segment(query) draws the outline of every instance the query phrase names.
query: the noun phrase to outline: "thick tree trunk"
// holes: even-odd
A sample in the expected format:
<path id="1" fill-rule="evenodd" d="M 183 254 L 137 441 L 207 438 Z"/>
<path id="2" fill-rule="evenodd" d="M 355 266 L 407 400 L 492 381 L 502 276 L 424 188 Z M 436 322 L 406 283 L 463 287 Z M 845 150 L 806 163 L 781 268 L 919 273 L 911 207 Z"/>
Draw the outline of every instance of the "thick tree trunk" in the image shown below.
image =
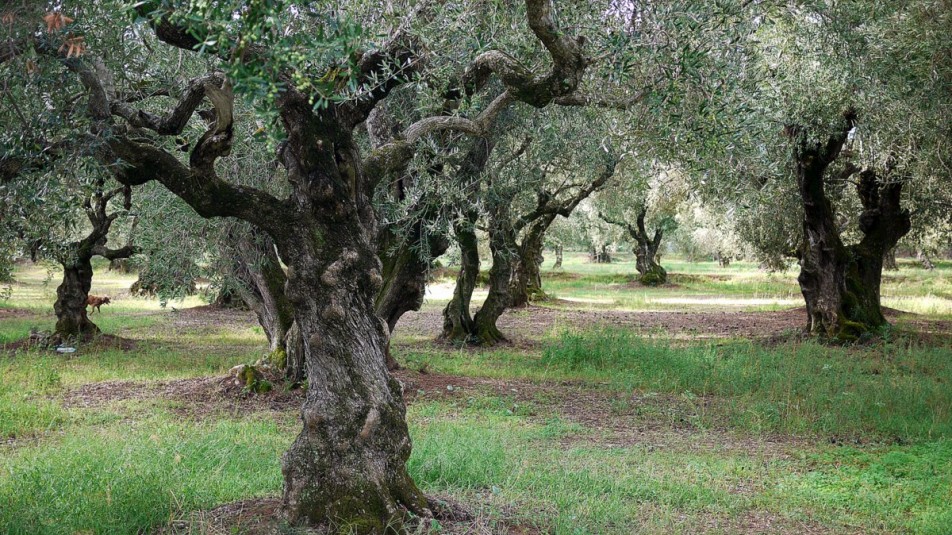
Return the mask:
<path id="1" fill-rule="evenodd" d="M 885 260 L 901 238 L 911 230 L 911 217 L 909 212 L 901 207 L 901 197 L 902 181 L 882 183 L 873 171 L 863 171 L 857 184 L 857 193 L 864 208 L 859 221 L 859 227 L 864 236 L 860 242 L 847 248 L 849 256 L 846 274 L 848 299 L 844 299 L 847 316 L 850 320 L 874 327 L 887 324 L 881 310 L 881 283 Z"/>
<path id="2" fill-rule="evenodd" d="M 291 523 L 324 526 L 332 530 L 351 529 L 358 533 L 383 533 L 398 529 L 407 511 L 429 516 L 425 498 L 410 477 L 405 466 L 411 450 L 402 387 L 388 371 L 386 361 L 389 332 L 386 322 L 376 315 L 374 301 L 382 286 L 381 267 L 376 245 L 376 218 L 365 191 L 352 191 L 340 177 L 354 177 L 360 170 L 353 140 L 341 135 L 332 149 L 329 155 L 290 138 L 296 149 L 288 168 L 308 170 L 307 179 L 317 187 L 329 186 L 314 200 L 306 196 L 299 201 L 307 208 L 296 223 L 289 225 L 284 236 L 274 236 L 288 268 L 287 290 L 304 350 L 308 387 L 302 413 L 303 429 L 283 458 L 284 488 L 283 507 Z M 305 163 L 331 161 L 327 166 L 306 168 Z M 302 132 L 293 125 L 287 129 L 296 135 Z"/>
<path id="3" fill-rule="evenodd" d="M 663 285 L 667 280 L 667 273 L 657 261 L 657 245 L 647 240 L 639 240 L 637 245 L 634 250 L 636 258 L 636 268 L 640 276 L 639 279 L 641 283 L 647 286 Z M 657 235 L 660 239 L 661 231 L 660 230 Z"/>
<path id="4" fill-rule="evenodd" d="M 91 262 L 91 257 L 84 255 L 75 255 L 71 262 L 63 265 L 63 279 L 57 290 L 57 298 L 54 304 L 54 310 L 57 317 L 55 331 L 58 336 L 64 338 L 84 340 L 96 335 L 101 331 L 94 323 L 89 320 L 87 313 L 87 300 L 91 285 L 93 273 Z"/>
<path id="5" fill-rule="evenodd" d="M 901 182 L 881 184 L 873 171 L 863 171 L 856 189 L 864 208 L 859 225 L 864 237 L 858 244 L 848 247 L 841 240 L 832 206 L 825 194 L 825 174 L 829 166 L 837 157 L 853 124 L 853 117 L 848 114 L 845 128 L 823 145 L 810 145 L 801 137 L 795 148 L 796 172 L 804 214 L 802 244 L 800 254 L 801 271 L 798 279 L 806 304 L 808 318 L 807 331 L 831 338 L 849 341 L 872 329 L 886 324 L 880 305 L 880 289 L 884 256 L 910 228 L 909 212 L 900 207 Z M 854 174 L 857 170 L 848 164 L 845 173 Z"/>
<path id="6" fill-rule="evenodd" d="M 461 263 L 452 298 L 443 311 L 444 325 L 440 339 L 447 341 L 467 341 L 476 328 L 470 310 L 472 295 L 475 289 L 480 267 L 480 261 L 478 251 L 478 240 L 473 225 L 475 221 L 476 213 L 470 213 L 467 218 L 473 221 L 464 221 L 456 225 L 454 230 L 461 254 Z"/>
<path id="7" fill-rule="evenodd" d="M 804 210 L 803 233 L 804 239 L 800 254 L 801 271 L 797 279 L 806 303 L 808 322 L 806 331 L 833 337 L 856 337 L 868 327 L 851 321 L 846 316 L 842 299 L 847 292 L 845 274 L 847 251 L 840 239 L 833 212 L 825 193 L 823 175 L 827 166 L 814 165 L 798 165 L 798 184 Z"/>
<path id="8" fill-rule="evenodd" d="M 556 245 L 554 249 L 555 249 L 556 260 L 553 266 L 553 269 L 559 269 L 562 267 L 563 259 L 563 245 Z"/>
<path id="9" fill-rule="evenodd" d="M 923 268 L 930 271 L 935 269 L 935 266 L 926 252 L 920 249 L 917 253 L 917 259 L 920 263 Z"/>
<path id="10" fill-rule="evenodd" d="M 662 228 L 657 228 L 653 237 L 649 236 L 646 229 L 645 220 L 647 210 L 643 207 L 638 214 L 635 227 L 627 226 L 630 235 L 637 243 L 634 251 L 636 258 L 636 268 L 640 275 L 639 279 L 641 283 L 647 286 L 654 286 L 661 285 L 667 282 L 667 274 L 658 261 L 658 253 L 663 236 Z"/>

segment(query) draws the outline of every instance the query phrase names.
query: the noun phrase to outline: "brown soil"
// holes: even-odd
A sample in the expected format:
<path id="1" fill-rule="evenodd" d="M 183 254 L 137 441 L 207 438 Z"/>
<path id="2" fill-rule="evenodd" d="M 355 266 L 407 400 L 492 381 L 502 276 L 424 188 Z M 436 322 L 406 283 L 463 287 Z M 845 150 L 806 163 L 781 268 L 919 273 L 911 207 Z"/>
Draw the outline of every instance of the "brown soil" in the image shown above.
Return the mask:
<path id="1" fill-rule="evenodd" d="M 134 351 L 137 347 L 137 341 L 109 334 L 100 334 L 90 341 L 78 345 L 76 353 L 64 353 L 65 356 L 78 356 L 87 351 L 99 351 L 111 349 L 119 349 L 123 351 Z M 13 355 L 19 351 L 36 350 L 43 350 L 55 353 L 55 347 L 49 345 L 51 339 L 46 337 L 44 333 L 37 333 L 16 341 L 4 344 L 0 348 L 0 355 L 6 354 Z"/>
<path id="2" fill-rule="evenodd" d="M 292 533 L 301 535 L 322 534 L 327 531 L 288 527 L 282 516 L 280 499 L 270 497 L 244 500 L 223 505 L 210 510 L 191 513 L 187 518 L 175 521 L 153 532 L 154 535 L 227 535 L 238 533 L 245 535 L 273 535 Z M 540 533 L 536 529 L 508 522 L 471 515 L 463 505 L 446 496 L 438 496 L 427 499 L 441 528 L 439 533 L 449 535 L 534 535 Z M 408 526 L 411 533 L 429 533 L 426 518 L 423 526 Z"/>
<path id="3" fill-rule="evenodd" d="M 29 309 L 3 307 L 0 310 L 0 320 L 5 320 L 17 318 L 34 317 L 38 315 L 34 311 Z"/>
<path id="4" fill-rule="evenodd" d="M 497 324 L 502 332 L 514 339 L 525 338 L 538 339 L 556 329 L 577 329 L 597 327 L 622 327 L 642 332 L 663 331 L 669 334 L 689 334 L 704 337 L 729 337 L 766 338 L 782 331 L 794 331 L 802 328 L 805 320 L 802 311 L 788 310 L 776 312 L 715 312 L 701 311 L 679 312 L 630 312 L 610 310 L 577 310 L 532 306 L 508 311 L 501 316 Z M 393 333 L 397 339 L 403 336 L 436 338 L 442 327 L 442 318 L 440 309 L 418 311 L 405 314 Z"/>
<path id="5" fill-rule="evenodd" d="M 530 306 L 506 311 L 500 318 L 497 325 L 516 347 L 533 348 L 545 336 L 564 329 L 583 329 L 603 327 L 628 329 L 643 333 L 655 333 L 696 338 L 741 338 L 758 340 L 770 343 L 782 339 L 796 338 L 805 324 L 805 311 L 804 307 L 779 311 L 744 312 L 738 311 L 655 311 L 636 312 L 611 310 L 585 310 L 536 306 Z M 393 334 L 397 345 L 404 339 L 435 339 L 442 329 L 441 311 L 437 309 L 425 309 L 418 312 L 410 312 L 404 315 Z M 884 313 L 899 329 L 901 334 L 941 340 L 943 335 L 952 335 L 952 322 L 927 320 L 915 315 L 885 308 Z"/>
<path id="6" fill-rule="evenodd" d="M 269 392 L 258 394 L 248 393 L 230 377 L 206 377 L 190 379 L 150 382 L 126 381 L 110 381 L 86 384 L 67 392 L 62 400 L 65 407 L 80 407 L 85 408 L 100 407 L 116 401 L 161 399 L 176 402 L 173 409 L 184 416 L 196 418 L 215 417 L 224 413 L 235 414 L 270 411 L 275 412 L 288 412 L 298 409 L 303 401 L 303 390 L 285 390 L 279 385 Z"/>

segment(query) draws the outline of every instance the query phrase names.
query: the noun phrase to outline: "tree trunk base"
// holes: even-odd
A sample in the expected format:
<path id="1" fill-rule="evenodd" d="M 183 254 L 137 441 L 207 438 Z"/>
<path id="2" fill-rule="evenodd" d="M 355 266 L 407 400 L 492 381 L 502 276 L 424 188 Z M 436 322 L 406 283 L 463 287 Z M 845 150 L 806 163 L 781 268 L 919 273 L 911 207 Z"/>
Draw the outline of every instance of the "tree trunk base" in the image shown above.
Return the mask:
<path id="1" fill-rule="evenodd" d="M 667 272 L 659 265 L 656 264 L 649 267 L 646 272 L 640 275 L 639 280 L 640 283 L 645 286 L 659 286 L 665 284 L 667 281 Z"/>

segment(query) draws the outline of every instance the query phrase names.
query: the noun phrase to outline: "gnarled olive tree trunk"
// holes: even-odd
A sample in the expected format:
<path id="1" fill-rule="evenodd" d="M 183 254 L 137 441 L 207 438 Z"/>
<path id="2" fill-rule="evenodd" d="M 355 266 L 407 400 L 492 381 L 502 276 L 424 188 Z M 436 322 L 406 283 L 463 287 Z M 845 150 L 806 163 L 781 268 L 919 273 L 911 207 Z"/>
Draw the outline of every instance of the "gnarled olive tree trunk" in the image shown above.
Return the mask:
<path id="1" fill-rule="evenodd" d="M 639 274 L 639 279 L 642 284 L 649 286 L 661 285 L 667 282 L 667 274 L 659 262 L 659 251 L 664 232 L 664 228 L 658 225 L 653 236 L 648 233 L 645 223 L 648 207 L 642 206 L 637 213 L 635 226 L 628 222 L 614 219 L 602 214 L 598 214 L 605 222 L 621 227 L 626 230 L 630 237 L 635 243 L 633 251 L 636 258 L 636 269 Z"/>
<path id="2" fill-rule="evenodd" d="M 63 280 L 57 288 L 57 298 L 54 304 L 54 309 L 57 319 L 55 330 L 56 334 L 66 338 L 88 339 L 101 331 L 87 316 L 87 300 L 91 285 L 93 270 L 91 263 L 92 256 L 88 251 L 80 251 L 78 247 L 71 260 L 62 263 L 63 271 Z"/>
<path id="3" fill-rule="evenodd" d="M 439 339 L 446 341 L 469 341 L 476 331 L 475 323 L 470 309 L 472 297 L 478 279 L 480 267 L 476 229 L 479 213 L 473 206 L 466 206 L 461 209 L 458 217 L 454 224 L 454 234 L 461 252 L 461 263 L 452 298 L 443 311 L 443 329 Z M 475 188 L 495 146 L 493 141 L 486 136 L 475 139 L 473 145 L 467 153 L 459 170 L 460 183 L 465 188 Z"/>
<path id="4" fill-rule="evenodd" d="M 470 342 L 486 345 L 492 345 L 507 340 L 495 323 L 511 303 L 513 276 L 519 269 L 520 258 L 515 233 L 510 221 L 509 204 L 501 204 L 496 207 L 495 214 L 489 228 L 489 240 L 493 263 L 489 273 L 489 291 L 486 299 L 474 317 L 474 329 L 470 336 Z"/>
<path id="5" fill-rule="evenodd" d="M 100 179 L 96 186 L 96 191 L 87 197 L 84 207 L 91 226 L 90 232 L 82 239 L 69 245 L 65 254 L 60 260 L 63 270 L 63 279 L 57 290 L 57 298 L 53 307 L 57 318 L 55 333 L 59 338 L 86 340 L 98 334 L 100 330 L 88 317 L 86 308 L 93 275 L 93 270 L 91 261 L 94 256 L 101 256 L 111 261 L 128 258 L 137 252 L 131 243 L 119 249 L 108 249 L 106 245 L 112 223 L 121 215 L 131 209 L 131 188 L 121 187 L 107 192 L 103 191 L 104 179 Z M 121 194 L 123 195 L 123 211 L 108 213 L 110 200 Z"/>
<path id="6" fill-rule="evenodd" d="M 351 134 L 330 114 L 317 117 L 324 123 L 319 129 L 307 97 L 290 93 L 282 105 L 282 118 L 289 136 L 287 149 L 281 154 L 292 184 L 298 185 L 292 195 L 297 209 L 285 226 L 270 231 L 288 268 L 287 295 L 291 301 L 307 364 L 308 390 L 302 411 L 303 429 L 284 457 L 284 507 L 291 523 L 325 524 L 329 522 L 354 523 L 360 532 L 379 533 L 400 522 L 406 511 L 429 515 L 425 499 L 408 474 L 405 466 L 411 449 L 401 385 L 387 370 L 388 325 L 377 315 L 375 301 L 383 283 L 377 245 L 377 219 L 371 200 L 375 178 L 367 176 Z M 336 132 L 332 143 L 313 136 L 325 131 Z"/>
<path id="7" fill-rule="evenodd" d="M 465 219 L 454 225 L 454 234 L 460 249 L 460 268 L 456 281 L 452 298 L 443 310 L 444 325 L 440 339 L 448 341 L 454 340 L 465 341 L 475 330 L 475 326 L 470 308 L 473 293 L 476 286 L 480 268 L 480 262 L 478 250 L 478 240 L 474 226 L 477 214 L 471 212 L 466 215 Z"/>
<path id="8" fill-rule="evenodd" d="M 825 178 L 831 164 L 837 159 L 855 122 L 855 115 L 851 111 L 845 115 L 842 129 L 823 143 L 811 143 L 797 127 L 788 127 L 787 133 L 795 140 L 794 153 L 797 180 L 804 212 L 803 241 L 799 254 L 801 269 L 798 279 L 806 304 L 808 320 L 806 331 L 839 340 L 851 340 L 872 329 L 886 324 L 880 305 L 880 289 L 884 255 L 910 230 L 910 214 L 900 206 L 901 182 L 882 182 L 870 169 L 859 173 L 857 192 L 864 208 L 859 226 L 864 238 L 857 244 L 847 247 L 842 241 L 832 205 L 825 194 Z M 846 163 L 842 178 L 848 178 L 860 170 Z"/>
<path id="9" fill-rule="evenodd" d="M 512 307 L 523 307 L 534 301 L 543 301 L 548 298 L 542 287 L 541 266 L 544 260 L 543 254 L 544 242 L 544 228 L 541 232 L 531 232 L 526 235 L 518 248 L 519 254 L 519 261 L 516 265 L 516 271 L 513 278 L 513 283 L 510 291 Z"/>

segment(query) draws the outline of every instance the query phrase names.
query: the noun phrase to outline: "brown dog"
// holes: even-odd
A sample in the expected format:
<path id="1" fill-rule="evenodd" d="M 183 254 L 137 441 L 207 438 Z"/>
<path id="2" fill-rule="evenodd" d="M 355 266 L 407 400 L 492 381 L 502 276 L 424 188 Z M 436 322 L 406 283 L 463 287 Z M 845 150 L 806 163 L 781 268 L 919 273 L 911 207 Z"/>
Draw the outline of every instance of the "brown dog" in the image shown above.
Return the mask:
<path id="1" fill-rule="evenodd" d="M 87 298 L 87 307 L 93 307 L 91 313 L 98 310 L 101 314 L 101 310 L 100 308 L 102 305 L 111 304 L 110 296 L 97 296 L 90 294 Z"/>

